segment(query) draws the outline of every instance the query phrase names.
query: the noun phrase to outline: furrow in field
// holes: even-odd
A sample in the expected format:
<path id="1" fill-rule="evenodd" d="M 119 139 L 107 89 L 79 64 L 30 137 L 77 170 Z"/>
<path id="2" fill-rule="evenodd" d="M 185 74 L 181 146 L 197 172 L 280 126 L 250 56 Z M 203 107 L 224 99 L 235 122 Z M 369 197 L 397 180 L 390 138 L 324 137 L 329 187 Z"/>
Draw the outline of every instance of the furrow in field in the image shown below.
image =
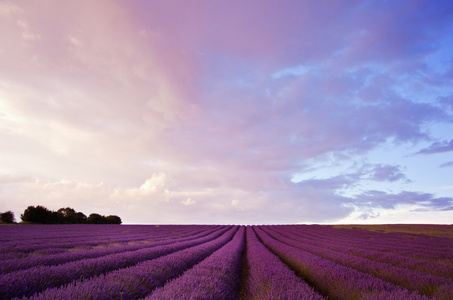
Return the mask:
<path id="1" fill-rule="evenodd" d="M 134 245 L 127 245 L 112 247 L 104 247 L 92 249 L 46 255 L 4 260 L 0 268 L 0 273 L 4 274 L 16 271 L 23 270 L 37 266 L 51 266 L 86 259 L 100 257 L 108 255 L 123 253 L 130 251 L 135 251 L 158 246 L 175 243 L 175 242 L 189 240 L 204 236 L 218 229 L 219 228 L 205 231 L 186 237 L 175 239 L 163 239 L 150 243 Z"/>
<path id="2" fill-rule="evenodd" d="M 268 250 L 261 242 L 256 235 L 251 226 L 247 227 L 247 251 L 246 255 L 247 261 L 247 276 L 241 299 L 259 300 L 266 299 L 298 299 L 317 300 L 324 299 L 323 296 L 314 291 L 313 287 L 302 280 L 275 255 Z"/>
<path id="3" fill-rule="evenodd" d="M 119 243 L 133 241 L 139 239 L 170 239 L 176 237 L 180 237 L 187 234 L 192 226 L 176 225 L 162 227 L 143 230 L 143 233 L 139 233 L 142 226 L 135 226 L 130 230 L 127 229 L 119 230 L 119 228 L 126 228 L 130 225 L 123 226 L 111 225 L 35 225 L 24 227 L 28 230 L 17 230 L 17 228 L 13 228 L 16 235 L 12 238 L 0 244 L 0 259 L 27 257 L 36 253 L 39 255 L 50 253 L 59 253 L 76 249 L 97 247 L 114 243 Z M 31 237 L 28 229 L 34 234 Z M 48 238 L 49 234 L 54 237 Z M 58 232 L 52 235 L 54 231 Z"/>
<path id="4" fill-rule="evenodd" d="M 155 291 L 144 299 L 149 300 L 155 300 L 192 299 L 215 299 L 220 300 L 237 299 L 240 284 L 242 264 L 242 254 L 244 249 L 245 239 L 245 227 L 242 226 L 231 241 L 177 278 L 176 278 Z"/>
<path id="5" fill-rule="evenodd" d="M 393 254 L 410 257 L 417 257 L 417 259 L 433 260 L 433 259 L 441 261 L 450 259 L 453 263 L 453 254 L 449 249 L 453 247 L 453 239 L 437 237 L 429 237 L 421 235 L 412 236 L 408 234 L 400 233 L 396 236 L 390 236 L 386 233 L 345 229 L 333 229 L 328 227 L 322 226 L 273 226 L 293 233 L 306 239 L 310 239 L 314 241 L 324 240 L 334 244 L 347 244 L 353 247 Z"/>
<path id="6" fill-rule="evenodd" d="M 237 225 L 236 227 L 232 227 L 218 235 L 215 238 L 197 245 L 188 246 L 176 252 L 154 259 L 148 260 L 134 266 L 117 270 L 94 277 L 88 280 L 78 280 L 60 288 L 53 288 L 45 290 L 38 294 L 34 295 L 28 299 L 37 300 L 70 299 L 76 300 L 81 299 L 90 299 L 105 300 L 116 299 L 121 300 L 142 298 L 149 294 L 156 288 L 163 285 L 169 280 L 178 276 L 230 241 L 238 229 Z"/>
<path id="7" fill-rule="evenodd" d="M 453 283 L 453 281 L 449 279 L 419 272 L 394 266 L 390 264 L 376 262 L 344 253 L 340 251 L 338 252 L 327 249 L 322 246 L 315 246 L 309 245 L 300 240 L 294 239 L 292 235 L 284 232 L 280 232 L 275 228 L 271 230 L 263 225 L 262 229 L 273 238 L 288 245 L 316 255 L 342 265 L 377 277 L 383 280 L 403 287 L 411 291 L 416 291 L 421 294 L 432 296 L 436 291 L 441 286 Z"/>
<path id="8" fill-rule="evenodd" d="M 118 269 L 135 265 L 143 261 L 153 259 L 188 247 L 192 247 L 212 240 L 220 236 L 232 227 L 226 227 L 218 230 L 206 236 L 191 240 L 173 243 L 171 244 L 122 253 L 109 255 L 96 258 L 88 259 L 52 266 L 39 266 L 32 268 L 6 274 L 0 276 L 0 299 L 6 299 L 14 297 L 29 296 L 35 293 L 51 287 L 59 286 L 81 278 L 88 278 Z"/>
<path id="9" fill-rule="evenodd" d="M 324 294 L 334 299 L 411 299 L 415 300 L 422 299 L 430 299 L 429 297 L 413 292 L 407 290 L 394 284 L 387 282 L 373 276 L 339 264 L 329 260 L 278 241 L 259 228 L 255 227 L 256 233 L 265 246 L 274 253 L 292 269 L 303 279 L 308 281 Z"/>
<path id="10" fill-rule="evenodd" d="M 316 240 L 308 239 L 299 234 L 295 231 L 286 230 L 276 226 L 267 226 L 266 228 L 273 232 L 277 232 L 282 235 L 295 241 L 298 241 L 308 248 L 309 246 L 314 247 L 320 247 L 326 250 L 336 251 L 341 253 L 341 255 L 347 254 L 359 257 L 363 259 L 367 259 L 376 263 L 380 263 L 389 264 L 395 267 L 403 268 L 409 270 L 408 272 L 421 272 L 427 274 L 453 279 L 453 267 L 448 265 L 440 264 L 430 261 L 421 260 L 399 255 L 392 254 L 371 250 L 367 250 L 366 247 L 353 247 L 347 239 L 341 243 L 331 243 L 331 241 L 320 238 Z"/>

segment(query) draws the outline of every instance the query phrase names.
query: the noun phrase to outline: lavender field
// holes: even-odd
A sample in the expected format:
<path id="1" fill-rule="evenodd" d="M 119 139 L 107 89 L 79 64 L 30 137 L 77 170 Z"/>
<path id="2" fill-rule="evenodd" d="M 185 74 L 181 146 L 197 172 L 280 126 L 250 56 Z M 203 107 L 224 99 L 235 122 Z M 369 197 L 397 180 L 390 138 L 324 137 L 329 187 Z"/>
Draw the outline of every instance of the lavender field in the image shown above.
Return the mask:
<path id="1" fill-rule="evenodd" d="M 453 226 L 436 225 L 350 226 L 290 225 L 254 226 L 187 225 L 35 225 L 31 226 L 0 226 L 0 299 L 371 299 L 453 299 Z"/>

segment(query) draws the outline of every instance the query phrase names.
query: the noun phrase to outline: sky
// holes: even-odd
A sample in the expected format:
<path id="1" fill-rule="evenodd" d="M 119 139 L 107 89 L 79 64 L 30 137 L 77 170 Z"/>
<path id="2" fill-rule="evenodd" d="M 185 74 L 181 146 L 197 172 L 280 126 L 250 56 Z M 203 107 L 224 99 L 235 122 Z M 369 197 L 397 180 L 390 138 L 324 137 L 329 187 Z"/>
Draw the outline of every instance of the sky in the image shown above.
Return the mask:
<path id="1" fill-rule="evenodd" d="M 312 224 L 453 223 L 453 0 L 272 1 L 268 0 L 118 1 L 0 0 L 0 211 L 14 211 L 17 222 L 28 205 L 43 205 L 52 210 L 67 206 L 87 214 L 119 215 L 125 224 Z"/>

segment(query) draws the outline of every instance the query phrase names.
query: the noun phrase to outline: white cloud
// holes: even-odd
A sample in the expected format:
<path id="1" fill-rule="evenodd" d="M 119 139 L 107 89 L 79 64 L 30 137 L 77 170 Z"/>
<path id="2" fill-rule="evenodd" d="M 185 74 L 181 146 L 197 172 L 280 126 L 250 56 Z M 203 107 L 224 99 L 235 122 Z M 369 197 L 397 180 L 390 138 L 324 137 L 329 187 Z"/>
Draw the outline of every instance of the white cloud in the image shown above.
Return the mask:
<path id="1" fill-rule="evenodd" d="M 154 192 L 165 187 L 167 183 L 167 178 L 165 173 L 161 172 L 160 173 L 156 173 L 152 175 L 152 177 L 148 179 L 141 185 L 139 189 L 145 192 Z"/>
<path id="2" fill-rule="evenodd" d="M 190 206 L 196 204 L 196 201 L 195 201 L 190 198 L 188 198 L 180 202 L 182 203 L 182 204 L 186 206 Z"/>

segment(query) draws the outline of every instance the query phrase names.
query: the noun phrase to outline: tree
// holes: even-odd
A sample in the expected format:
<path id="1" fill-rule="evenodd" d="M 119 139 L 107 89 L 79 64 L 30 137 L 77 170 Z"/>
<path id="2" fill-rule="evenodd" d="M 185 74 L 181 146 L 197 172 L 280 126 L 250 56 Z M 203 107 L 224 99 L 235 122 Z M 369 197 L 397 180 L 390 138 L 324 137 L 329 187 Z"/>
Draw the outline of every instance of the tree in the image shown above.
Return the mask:
<path id="1" fill-rule="evenodd" d="M 87 216 L 81 212 L 76 212 L 73 208 L 67 207 L 65 208 L 60 208 L 57 212 L 59 215 L 59 219 L 60 223 L 71 224 L 82 224 L 86 223 L 87 219 Z"/>
<path id="2" fill-rule="evenodd" d="M 43 206 L 37 205 L 39 206 L 31 206 L 27 207 L 24 212 L 21 216 L 22 221 L 25 222 L 43 224 L 113 224 L 122 224 L 121 218 L 115 215 L 110 215 L 106 217 L 102 215 L 95 213 L 90 214 L 88 217 L 81 212 L 76 212 L 73 208 L 67 207 L 58 209 L 58 211 L 52 211 Z"/>
<path id="3" fill-rule="evenodd" d="M 72 224 L 76 223 L 76 212 L 73 208 L 67 207 L 65 208 L 60 208 L 57 212 L 59 215 L 60 220 L 61 218 L 62 223 L 67 223 Z"/>
<path id="4" fill-rule="evenodd" d="M 87 219 L 87 223 L 92 224 L 105 224 L 107 223 L 104 216 L 100 216 L 102 215 L 95 213 L 93 213 L 89 215 Z"/>
<path id="5" fill-rule="evenodd" d="M 74 217 L 74 220 L 76 224 L 83 224 L 87 223 L 87 216 L 81 212 L 77 212 Z"/>
<path id="6" fill-rule="evenodd" d="M 106 217 L 105 218 L 108 224 L 121 224 L 122 222 L 120 217 L 115 215 L 110 215 Z"/>
<path id="7" fill-rule="evenodd" d="M 53 224 L 58 223 L 59 215 L 57 212 L 50 211 L 50 210 L 43 206 L 38 205 L 37 207 L 31 206 L 27 207 L 24 212 L 21 216 L 22 221 L 26 222 L 44 224 Z"/>
<path id="8" fill-rule="evenodd" d="M 15 217 L 13 212 L 12 211 L 8 211 L 0 214 L 0 218 L 1 222 L 6 223 L 15 223 Z"/>

